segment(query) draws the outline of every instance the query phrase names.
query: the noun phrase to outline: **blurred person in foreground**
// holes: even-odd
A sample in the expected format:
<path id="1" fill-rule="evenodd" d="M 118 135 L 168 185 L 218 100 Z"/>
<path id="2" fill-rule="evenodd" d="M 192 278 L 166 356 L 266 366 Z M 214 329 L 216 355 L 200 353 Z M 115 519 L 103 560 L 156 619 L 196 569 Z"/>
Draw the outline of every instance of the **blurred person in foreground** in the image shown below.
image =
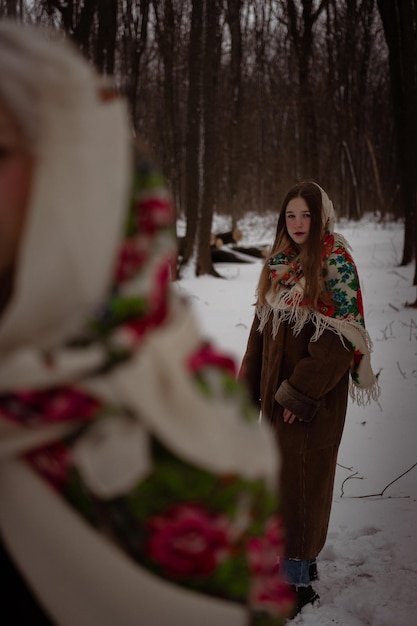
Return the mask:
<path id="1" fill-rule="evenodd" d="M 2 609 L 15 623 L 79 626 L 181 625 L 276 626 L 281 624 L 291 605 L 287 588 L 277 574 L 277 560 L 283 548 L 276 489 L 279 460 L 266 425 L 260 425 L 240 383 L 235 382 L 234 363 L 204 340 L 188 305 L 170 288 L 170 271 L 176 255 L 170 198 L 161 176 L 146 154 L 134 147 L 126 107 L 72 46 L 49 33 L 5 21 L 0 22 L 0 521 L 2 588 Z"/>
<path id="2" fill-rule="evenodd" d="M 366 330 L 359 277 L 348 244 L 342 235 L 334 232 L 334 207 L 326 192 L 315 182 L 308 181 L 295 184 L 284 197 L 277 223 L 275 239 L 271 254 L 264 264 L 258 283 L 256 309 L 239 376 L 247 382 L 253 402 L 260 406 L 263 419 L 273 426 L 282 463 L 280 470 L 280 492 L 286 540 L 281 569 L 296 594 L 295 613 L 320 599 L 312 584 L 318 578 L 317 557 L 325 544 L 330 516 L 338 451 L 344 427 L 349 393 L 361 404 L 378 398 L 379 386 L 370 364 L 371 340 Z"/>

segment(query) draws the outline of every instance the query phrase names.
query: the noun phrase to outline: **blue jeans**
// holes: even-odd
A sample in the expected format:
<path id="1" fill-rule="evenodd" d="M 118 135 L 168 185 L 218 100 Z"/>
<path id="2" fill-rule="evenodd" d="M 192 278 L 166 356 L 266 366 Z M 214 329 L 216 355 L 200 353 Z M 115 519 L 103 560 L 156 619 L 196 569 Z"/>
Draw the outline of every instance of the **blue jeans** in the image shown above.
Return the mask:
<path id="1" fill-rule="evenodd" d="M 283 568 L 282 572 L 284 577 L 288 583 L 297 586 L 309 586 L 311 582 L 310 580 L 309 569 L 310 565 L 316 561 L 316 559 L 305 560 L 291 559 L 283 559 L 282 564 L 283 564 Z"/>

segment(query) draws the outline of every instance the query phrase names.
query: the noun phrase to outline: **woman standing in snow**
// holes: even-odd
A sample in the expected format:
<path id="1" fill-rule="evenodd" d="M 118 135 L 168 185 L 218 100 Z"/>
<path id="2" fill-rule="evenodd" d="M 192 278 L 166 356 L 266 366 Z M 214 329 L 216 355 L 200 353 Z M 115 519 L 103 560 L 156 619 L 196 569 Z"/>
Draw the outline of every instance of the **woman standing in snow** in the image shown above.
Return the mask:
<path id="1" fill-rule="evenodd" d="M 334 218 L 333 205 L 324 190 L 313 182 L 301 182 L 290 189 L 283 201 L 271 255 L 265 263 L 258 282 L 256 312 L 239 375 L 248 383 L 253 401 L 260 406 L 263 418 L 273 425 L 282 459 L 280 488 L 286 540 L 286 557 L 283 561 L 283 572 L 297 593 L 297 610 L 319 598 L 310 583 L 317 577 L 316 558 L 325 543 L 330 515 L 337 455 L 346 416 L 349 386 L 352 394 L 361 403 L 377 397 L 378 385 L 370 366 L 370 341 L 365 329 L 361 294 L 357 272 L 346 242 L 342 236 L 333 232 Z"/>
<path id="2" fill-rule="evenodd" d="M 0 523 L 3 613 L 14 623 L 72 626 L 163 626 L 168 624 L 245 626 L 258 623 L 279 626 L 288 605 L 287 588 L 276 573 L 276 561 L 281 545 L 280 521 L 276 514 L 276 479 L 279 459 L 266 426 L 260 427 L 241 385 L 236 383 L 233 363 L 204 342 L 188 305 L 170 289 L 170 269 L 176 257 L 170 198 L 160 174 L 146 155 L 134 153 L 125 103 L 113 94 L 82 57 L 68 44 L 42 32 L 6 22 L 0 24 Z M 38 603 L 29 605 L 30 588 Z"/>

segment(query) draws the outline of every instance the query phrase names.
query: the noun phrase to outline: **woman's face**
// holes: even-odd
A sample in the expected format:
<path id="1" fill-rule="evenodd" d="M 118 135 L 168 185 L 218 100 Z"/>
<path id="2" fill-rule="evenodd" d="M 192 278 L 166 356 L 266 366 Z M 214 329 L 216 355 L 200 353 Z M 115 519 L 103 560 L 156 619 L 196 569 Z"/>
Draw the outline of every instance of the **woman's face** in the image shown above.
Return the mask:
<path id="1" fill-rule="evenodd" d="M 16 121 L 0 100 L 0 274 L 12 269 L 15 262 L 19 243 L 27 210 L 33 170 L 33 158 L 29 153 L 27 143 Z"/>
<path id="2" fill-rule="evenodd" d="M 302 246 L 307 240 L 309 235 L 311 223 L 311 213 L 305 200 L 301 197 L 297 197 L 291 199 L 288 203 L 285 212 L 285 220 L 287 231 L 290 237 L 297 245 Z"/>

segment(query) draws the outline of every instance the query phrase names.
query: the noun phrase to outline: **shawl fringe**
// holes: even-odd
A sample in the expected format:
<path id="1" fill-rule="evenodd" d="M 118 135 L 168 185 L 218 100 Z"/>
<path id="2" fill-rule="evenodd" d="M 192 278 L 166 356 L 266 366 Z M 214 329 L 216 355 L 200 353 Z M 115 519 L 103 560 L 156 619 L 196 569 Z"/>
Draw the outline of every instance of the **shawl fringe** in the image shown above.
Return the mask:
<path id="1" fill-rule="evenodd" d="M 267 297 L 273 304 L 267 304 L 256 307 L 256 314 L 259 320 L 258 332 L 262 333 L 272 314 L 272 335 L 274 339 L 282 322 L 287 322 L 291 325 L 294 335 L 298 335 L 306 323 L 312 322 L 315 329 L 310 341 L 316 342 L 326 330 L 330 330 L 338 336 L 345 348 L 350 348 L 345 342 L 351 343 L 360 348 L 365 361 L 369 362 L 372 349 L 372 341 L 366 329 L 358 324 L 353 320 L 330 318 L 307 306 L 299 306 L 304 294 L 293 290 L 276 294 L 269 293 Z M 349 393 L 352 400 L 362 407 L 368 404 L 373 400 L 377 401 L 380 394 L 380 389 L 377 377 L 373 373 L 369 364 L 368 375 L 360 386 L 351 376 L 349 384 Z"/>
<path id="2" fill-rule="evenodd" d="M 319 339 L 325 330 L 331 330 L 337 334 L 345 346 L 344 339 L 349 339 L 349 335 L 358 334 L 360 337 L 359 343 L 366 347 L 367 354 L 372 352 L 373 344 L 369 334 L 366 329 L 360 326 L 352 320 L 330 318 L 315 310 L 306 306 L 299 305 L 302 299 L 302 294 L 296 296 L 287 292 L 281 296 L 277 309 L 269 304 L 256 306 L 256 314 L 260 322 L 257 330 L 262 333 L 272 313 L 273 317 L 272 324 L 272 334 L 274 339 L 277 335 L 281 322 L 288 322 L 292 327 L 294 335 L 298 335 L 306 323 L 312 322 L 316 330 L 310 340 L 313 342 Z"/>
<path id="3" fill-rule="evenodd" d="M 305 299 L 305 279 L 301 262 L 297 257 L 297 251 L 290 246 L 269 260 L 271 287 L 266 294 L 266 304 L 256 306 L 256 311 L 259 321 L 259 332 L 263 331 L 272 314 L 272 337 L 276 337 L 280 324 L 284 322 L 290 323 L 294 336 L 298 335 L 306 323 L 312 322 L 314 329 L 310 342 L 317 341 L 327 329 L 336 333 L 345 348 L 354 351 L 350 367 L 350 396 L 359 404 L 368 404 L 372 399 L 377 400 L 380 390 L 377 378 L 372 370 L 370 359 L 372 348 L 372 342 L 365 326 L 362 299 L 359 279 L 354 261 L 349 251 L 350 247 L 343 235 L 326 230 L 323 237 L 321 259 L 326 291 L 332 294 L 335 307 L 324 306 L 322 310 L 315 310 Z"/>
<path id="4" fill-rule="evenodd" d="M 349 382 L 349 394 L 353 402 L 354 402 L 360 406 L 365 406 L 371 403 L 372 400 L 377 402 L 381 391 L 377 377 L 376 376 L 374 381 L 368 388 L 359 387 L 351 378 Z"/>

